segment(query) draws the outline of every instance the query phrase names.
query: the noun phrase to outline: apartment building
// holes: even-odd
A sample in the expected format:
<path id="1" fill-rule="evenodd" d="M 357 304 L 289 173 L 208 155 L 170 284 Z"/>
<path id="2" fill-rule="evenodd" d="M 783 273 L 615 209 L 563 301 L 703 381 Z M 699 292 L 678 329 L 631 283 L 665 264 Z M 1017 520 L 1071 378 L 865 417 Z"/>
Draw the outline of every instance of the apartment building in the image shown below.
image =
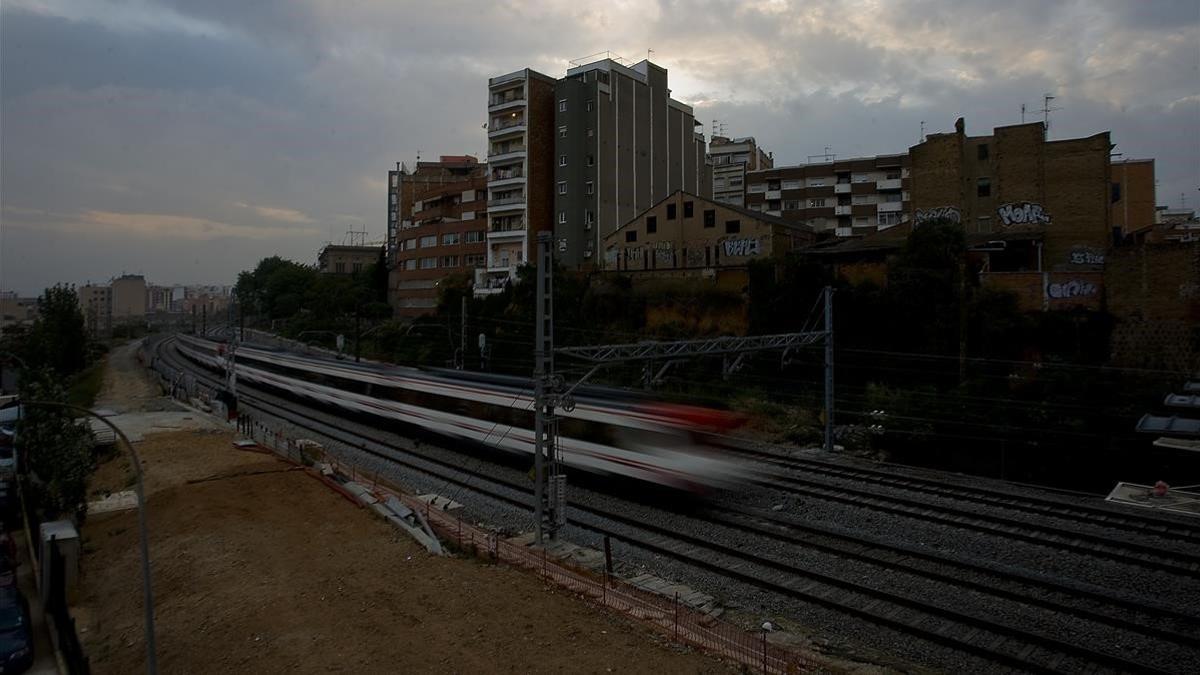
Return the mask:
<path id="1" fill-rule="evenodd" d="M 13 326 L 31 323 L 39 317 L 39 299 L 35 297 L 22 297 L 12 291 L 0 291 L 0 331 Z"/>
<path id="2" fill-rule="evenodd" d="M 527 68 L 488 79 L 488 155 L 486 265 L 475 272 L 475 294 L 498 293 L 516 277 L 517 267 L 529 259 L 534 251 L 536 232 L 552 228 L 553 199 L 554 99 L 555 79 Z"/>
<path id="3" fill-rule="evenodd" d="M 389 269 L 394 269 L 400 231 L 411 218 L 415 195 L 434 186 L 460 182 L 482 173 L 485 167 L 479 163 L 478 158 L 468 155 L 440 155 L 438 161 L 418 161 L 411 173 L 405 164 L 398 162 L 395 170 L 388 170 L 388 185 L 387 258 Z"/>
<path id="4" fill-rule="evenodd" d="M 379 261 L 382 250 L 379 246 L 336 245 L 330 244 L 323 247 L 318 255 L 318 270 L 323 274 L 351 275 L 367 271 Z"/>
<path id="5" fill-rule="evenodd" d="M 865 234 L 893 227 L 909 219 L 909 156 L 905 153 L 772 168 L 746 172 L 746 207 L 752 210 L 806 225 L 817 233 L 832 233 L 842 237 Z"/>
<path id="6" fill-rule="evenodd" d="M 144 277 L 140 275 L 123 275 L 114 279 L 110 282 L 111 304 L 111 316 L 114 322 L 139 321 L 144 320 L 147 310 L 147 285 Z"/>
<path id="7" fill-rule="evenodd" d="M 745 137 L 731 138 L 715 134 L 710 141 L 708 154 L 712 169 L 712 194 L 715 201 L 741 207 L 745 207 L 746 172 L 774 168 L 773 157 L 758 146 L 754 137 Z"/>
<path id="8" fill-rule="evenodd" d="M 112 333 L 112 291 L 109 286 L 88 284 L 77 288 L 77 298 L 84 317 L 85 325 L 88 332 L 92 337 L 106 336 Z"/>
<path id="9" fill-rule="evenodd" d="M 1119 236 L 1122 240 L 1132 241 L 1143 239 L 1154 226 L 1156 199 L 1154 159 L 1127 159 L 1112 162 L 1111 224 L 1115 236 Z"/>
<path id="10" fill-rule="evenodd" d="M 439 287 L 442 281 L 454 275 L 461 275 L 470 279 L 475 272 L 486 268 L 488 222 L 487 195 L 488 175 L 480 172 L 463 181 L 430 186 L 415 195 L 411 217 L 404 222 L 389 290 L 389 302 L 396 317 L 414 317 L 434 311 L 437 306 Z"/>
<path id="11" fill-rule="evenodd" d="M 672 193 L 683 191 L 705 196 L 711 194 L 711 178 L 703 134 L 698 133 L 692 107 L 671 98 L 667 70 L 646 60 L 634 64 L 611 55 L 591 62 L 575 62 L 554 86 L 554 221 L 556 261 L 568 267 L 599 266 L 603 239 L 641 212 Z"/>

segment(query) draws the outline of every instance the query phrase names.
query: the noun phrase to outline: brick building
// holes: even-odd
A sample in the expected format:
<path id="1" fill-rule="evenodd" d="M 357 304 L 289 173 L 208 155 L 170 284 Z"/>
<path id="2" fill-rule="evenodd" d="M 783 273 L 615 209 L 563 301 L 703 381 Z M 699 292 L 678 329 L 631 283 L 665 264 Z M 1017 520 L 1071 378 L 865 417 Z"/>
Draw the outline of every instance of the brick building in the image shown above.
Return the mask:
<path id="1" fill-rule="evenodd" d="M 1103 268 L 1113 240 L 1111 205 L 1112 193 L 1109 132 L 1083 138 L 1047 141 L 1042 122 L 996 128 L 990 136 L 966 136 L 964 120 L 958 119 L 953 133 L 932 134 L 910 150 L 911 171 L 909 180 L 914 227 L 929 218 L 947 218 L 962 223 L 974 252 L 981 254 L 984 282 L 1017 292 L 1027 309 L 1053 309 L 1081 306 L 1100 308 L 1104 297 Z"/>
<path id="2" fill-rule="evenodd" d="M 487 261 L 487 238 L 488 224 L 487 191 L 488 176 L 481 172 L 469 178 L 458 182 L 430 186 L 415 195 L 411 214 L 400 231 L 400 240 L 389 288 L 389 301 L 396 317 L 414 317 L 436 310 L 440 283 L 448 277 L 459 275 L 468 281 L 476 271 L 484 269 Z"/>
<path id="3" fill-rule="evenodd" d="M 605 237 L 605 270 L 641 276 L 697 278 L 735 277 L 744 280 L 746 265 L 750 260 L 773 257 L 812 243 L 815 238 L 810 228 L 762 213 L 715 201 L 685 191 L 676 191 Z"/>
<path id="4" fill-rule="evenodd" d="M 828 232 L 843 236 L 861 235 L 885 229 L 907 221 L 909 210 L 909 155 L 894 154 L 801 165 L 775 167 L 746 173 L 746 207 L 752 210 L 806 225 L 816 232 Z"/>
<path id="5" fill-rule="evenodd" d="M 1156 200 L 1154 159 L 1129 159 L 1112 162 L 1111 223 L 1115 235 L 1126 241 L 1136 241 L 1144 239 L 1155 224 L 1155 212 Z"/>

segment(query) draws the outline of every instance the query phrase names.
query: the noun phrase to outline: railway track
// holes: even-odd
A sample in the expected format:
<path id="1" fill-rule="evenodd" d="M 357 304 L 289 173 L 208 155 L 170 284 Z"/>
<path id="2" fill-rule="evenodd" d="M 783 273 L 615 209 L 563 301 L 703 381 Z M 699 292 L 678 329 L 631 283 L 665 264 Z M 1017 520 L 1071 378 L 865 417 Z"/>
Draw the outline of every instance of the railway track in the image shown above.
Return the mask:
<path id="1" fill-rule="evenodd" d="M 946 483 L 932 478 L 897 474 L 891 471 L 846 465 L 824 460 L 781 455 L 767 451 L 736 447 L 735 452 L 772 465 L 854 481 L 861 484 L 871 484 L 1025 513 L 1128 531 L 1143 535 L 1152 535 L 1189 544 L 1200 545 L 1200 526 L 1159 514 L 1133 514 L 1115 509 L 1009 492 L 984 486 L 965 487 Z"/>
<path id="2" fill-rule="evenodd" d="M 610 509 L 579 505 L 573 508 L 592 517 L 571 519 L 575 525 L 775 593 L 881 625 L 1006 666 L 1035 671 L 1068 668 L 1078 665 L 1130 672 L 1155 671 L 1144 663 L 1113 654 L 951 608 L 938 606 L 884 589 L 872 589 L 860 583 L 803 569 L 790 561 L 761 557 L 740 547 L 727 546 L 703 537 L 667 529 Z M 738 513 L 708 516 L 707 521 L 822 551 L 839 557 L 886 567 L 1016 601 L 1029 601 L 1016 591 L 999 589 L 996 585 L 973 582 L 920 567 L 926 562 L 981 573 L 977 566 L 945 559 L 930 560 L 912 552 L 843 537 L 839 544 L 814 542 L 815 533 L 830 539 L 830 533 L 778 515 L 748 510 Z M 482 472 L 471 475 L 458 464 L 422 457 L 421 461 L 439 467 L 435 472 L 403 457 L 406 451 L 382 444 L 358 431 L 283 410 L 266 398 L 242 394 L 242 405 L 321 435 L 339 440 L 391 461 L 514 506 L 530 508 L 531 491 L 527 485 L 503 481 Z M 1067 609 L 1073 616 L 1170 643 L 1173 648 L 1193 644 L 1196 636 L 1172 626 L 1145 625 L 1114 615 L 1075 607 Z M 1043 582 L 1042 589 L 1068 593 L 1170 621 L 1195 621 L 1194 617 L 1162 610 L 1098 593 L 1089 594 Z M 1036 585 L 1034 580 L 984 571 L 1005 581 Z M 1062 611 L 1061 607 L 1040 598 L 1026 604 Z M 164 363 L 190 371 L 196 368 L 179 362 L 178 355 Z M 617 524 L 618 528 L 595 523 L 596 517 Z M 469 474 L 464 480 L 446 471 Z M 201 379 L 215 383 L 215 379 L 202 374 Z M 698 522 L 697 531 L 704 531 L 705 522 Z"/>

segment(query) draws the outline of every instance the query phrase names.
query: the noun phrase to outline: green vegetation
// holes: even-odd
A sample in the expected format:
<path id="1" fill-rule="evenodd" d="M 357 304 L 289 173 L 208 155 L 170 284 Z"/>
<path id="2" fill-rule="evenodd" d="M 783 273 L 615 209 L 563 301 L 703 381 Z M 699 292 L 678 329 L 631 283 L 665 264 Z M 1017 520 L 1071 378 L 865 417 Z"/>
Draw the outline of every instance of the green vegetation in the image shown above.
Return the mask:
<path id="1" fill-rule="evenodd" d="M 68 403 L 77 406 L 90 409 L 95 405 L 95 401 L 101 389 L 106 365 L 104 361 L 98 361 L 77 374 L 73 380 L 68 393 Z"/>

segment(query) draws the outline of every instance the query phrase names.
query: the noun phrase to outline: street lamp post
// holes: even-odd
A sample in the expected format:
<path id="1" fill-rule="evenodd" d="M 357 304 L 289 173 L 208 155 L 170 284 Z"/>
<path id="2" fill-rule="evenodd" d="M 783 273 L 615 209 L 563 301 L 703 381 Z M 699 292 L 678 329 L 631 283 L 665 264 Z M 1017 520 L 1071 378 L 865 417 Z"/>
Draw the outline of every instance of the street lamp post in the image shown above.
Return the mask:
<path id="1" fill-rule="evenodd" d="M 133 446 L 123 431 L 106 418 L 88 409 L 69 404 L 46 401 L 27 401 L 20 404 L 30 406 L 63 409 L 93 417 L 99 420 L 113 430 L 126 447 L 133 465 L 136 481 L 135 485 L 138 502 L 138 511 L 144 603 L 144 622 L 147 657 L 147 674 L 157 675 L 156 646 L 153 607 L 153 596 L 151 580 L 143 477 L 139 459 Z"/>

